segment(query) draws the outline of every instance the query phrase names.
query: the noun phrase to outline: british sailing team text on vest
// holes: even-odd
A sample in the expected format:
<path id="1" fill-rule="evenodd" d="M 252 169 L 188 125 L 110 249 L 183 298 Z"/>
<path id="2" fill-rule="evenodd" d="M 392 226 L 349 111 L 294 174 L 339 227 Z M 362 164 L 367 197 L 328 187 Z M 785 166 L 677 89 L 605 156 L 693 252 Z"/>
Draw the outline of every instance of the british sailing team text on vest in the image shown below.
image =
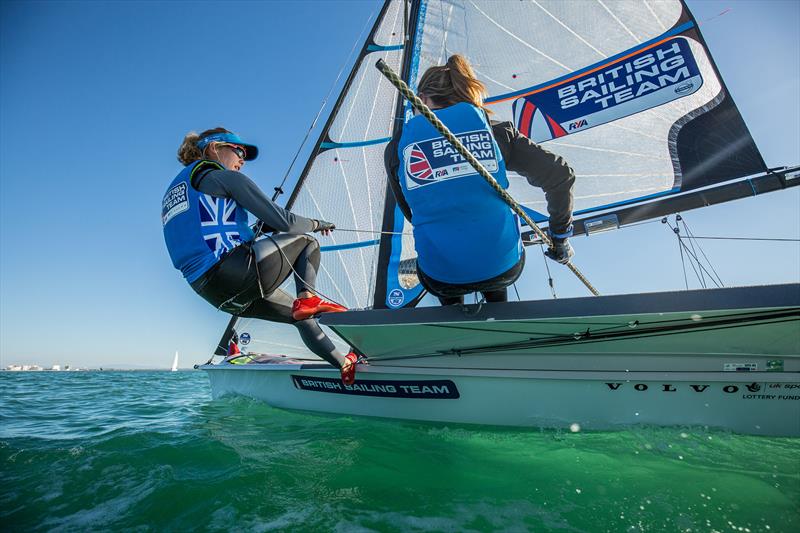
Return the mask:
<path id="1" fill-rule="evenodd" d="M 405 124 L 398 147 L 398 155 L 401 163 L 400 182 L 405 198 L 413 213 L 414 235 L 419 267 L 426 275 L 441 282 L 461 284 L 483 281 L 505 272 L 518 262 L 523 252 L 518 220 L 509 207 L 471 166 L 422 115 L 418 115 Z M 502 187 L 507 188 L 508 184 L 503 157 L 493 137 L 490 126 L 482 110 L 468 103 L 459 103 L 433 112 L 476 157 Z"/>
<path id="2" fill-rule="evenodd" d="M 165 240 L 173 265 L 180 270 L 189 283 L 194 282 L 217 263 L 225 253 L 242 243 L 252 241 L 255 237 L 248 223 L 248 213 L 232 199 L 221 198 L 201 193 L 192 186 L 192 178 L 200 172 L 210 169 L 225 169 L 214 161 L 200 160 L 187 165 L 177 176 L 168 187 L 162 203 L 162 222 Z"/>

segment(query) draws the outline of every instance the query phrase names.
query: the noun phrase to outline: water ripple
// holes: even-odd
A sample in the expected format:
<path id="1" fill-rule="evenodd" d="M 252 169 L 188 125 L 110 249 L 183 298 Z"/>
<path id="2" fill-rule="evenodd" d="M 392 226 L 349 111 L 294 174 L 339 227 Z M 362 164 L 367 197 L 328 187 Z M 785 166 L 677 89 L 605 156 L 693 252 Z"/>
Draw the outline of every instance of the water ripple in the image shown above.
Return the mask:
<path id="1" fill-rule="evenodd" d="M 26 531 L 182 531 L 186 530 L 467 531 L 793 531 L 800 528 L 800 469 L 797 439 L 750 437 L 693 428 L 638 428 L 630 431 L 569 433 L 450 426 L 285 412 L 242 397 L 211 402 L 207 378 L 200 372 L 99 372 L 77 373 L 0 374 L 0 521 L 4 529 Z"/>

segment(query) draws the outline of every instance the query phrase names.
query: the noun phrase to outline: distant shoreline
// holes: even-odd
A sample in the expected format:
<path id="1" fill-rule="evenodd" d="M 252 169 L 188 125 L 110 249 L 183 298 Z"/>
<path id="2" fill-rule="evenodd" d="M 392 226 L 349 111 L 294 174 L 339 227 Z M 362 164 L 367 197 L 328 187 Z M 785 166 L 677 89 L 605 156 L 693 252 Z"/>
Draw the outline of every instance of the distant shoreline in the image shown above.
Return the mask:
<path id="1" fill-rule="evenodd" d="M 173 371 L 169 368 L 81 368 L 79 369 L 61 370 L 43 369 L 27 370 L 5 369 L 0 369 L 0 372 L 5 373 L 65 373 L 88 372 L 152 372 L 156 371 L 169 372 Z M 194 370 L 193 368 L 179 368 L 175 371 L 178 372 Z"/>

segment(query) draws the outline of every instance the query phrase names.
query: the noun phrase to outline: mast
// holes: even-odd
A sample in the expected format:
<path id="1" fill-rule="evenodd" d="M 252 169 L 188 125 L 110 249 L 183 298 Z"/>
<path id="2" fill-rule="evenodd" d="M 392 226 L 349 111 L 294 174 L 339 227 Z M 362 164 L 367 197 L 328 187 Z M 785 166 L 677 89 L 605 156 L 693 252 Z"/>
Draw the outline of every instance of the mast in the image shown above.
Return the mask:
<path id="1" fill-rule="evenodd" d="M 385 193 L 385 204 L 378 260 L 378 266 L 373 303 L 373 308 L 378 309 L 388 308 L 387 301 L 388 286 L 387 281 L 389 266 L 394 246 L 399 245 L 398 240 L 394 234 L 398 225 L 402 228 L 403 216 L 398 207 L 392 190 L 387 181 Z M 417 27 L 420 16 L 419 11 L 423 0 L 403 0 L 406 6 L 411 2 L 411 9 L 406 11 L 408 18 L 405 22 L 407 24 L 405 34 L 405 53 L 402 67 L 401 78 L 410 83 L 410 75 L 415 57 L 415 44 L 417 37 Z M 404 112 L 406 104 L 403 98 L 398 98 L 396 108 L 392 139 L 398 139 L 404 124 Z M 403 307 L 416 305 L 425 292 L 420 290 L 409 302 L 404 303 Z M 386 179 L 394 179 L 390 175 Z"/>

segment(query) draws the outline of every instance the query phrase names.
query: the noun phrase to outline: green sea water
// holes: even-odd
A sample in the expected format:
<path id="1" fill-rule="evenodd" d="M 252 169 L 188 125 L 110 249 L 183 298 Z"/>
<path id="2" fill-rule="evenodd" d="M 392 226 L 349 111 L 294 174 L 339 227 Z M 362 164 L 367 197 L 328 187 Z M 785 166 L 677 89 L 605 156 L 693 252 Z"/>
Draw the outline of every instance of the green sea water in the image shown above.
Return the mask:
<path id="1" fill-rule="evenodd" d="M 800 439 L 753 437 L 695 428 L 638 428 L 616 432 L 563 432 L 435 425 L 282 411 L 242 397 L 212 401 L 206 374 L 198 372 L 152 372 L 0 373 L 0 530 L 7 531 L 568 531 L 580 532 L 743 531 L 800 532 Z"/>

